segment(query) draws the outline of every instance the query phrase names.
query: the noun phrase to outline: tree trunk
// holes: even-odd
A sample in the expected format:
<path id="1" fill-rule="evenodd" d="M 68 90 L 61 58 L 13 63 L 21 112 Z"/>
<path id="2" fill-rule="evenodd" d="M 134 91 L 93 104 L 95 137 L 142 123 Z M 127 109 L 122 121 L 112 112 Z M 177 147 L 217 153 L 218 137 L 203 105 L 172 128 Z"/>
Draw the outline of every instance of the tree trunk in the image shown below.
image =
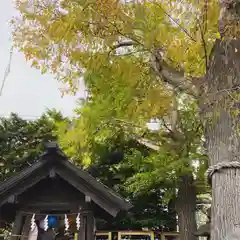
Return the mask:
<path id="1" fill-rule="evenodd" d="M 217 40 L 211 55 L 209 68 L 205 83 L 205 89 L 204 104 L 201 106 L 205 128 L 205 134 L 209 156 L 211 166 L 223 162 L 240 161 L 240 156 L 239 119 L 239 112 L 240 103 L 239 99 L 240 87 L 240 40 Z M 225 168 L 214 173 L 212 177 L 212 198 L 211 231 L 211 240 L 223 240 L 233 232 L 240 223 L 240 214 L 239 210 L 240 198 L 240 169 L 229 168 Z"/>
<path id="2" fill-rule="evenodd" d="M 197 240 L 197 237 L 193 234 L 195 233 L 197 229 L 196 220 L 196 188 L 194 184 L 193 175 L 190 175 L 186 176 L 180 177 L 180 181 L 179 186 L 177 200 L 176 205 L 176 209 L 178 217 L 179 228 L 180 236 L 180 240 Z"/>
<path id="3" fill-rule="evenodd" d="M 168 229 L 168 231 L 175 232 L 177 231 L 177 219 L 176 206 L 175 208 L 176 204 L 176 196 L 175 196 L 169 201 L 168 206 L 168 212 L 170 216 L 174 216 L 171 218 L 173 218 L 171 222 L 167 225 Z"/>
<path id="4" fill-rule="evenodd" d="M 240 100 L 239 96 L 240 90 L 240 0 L 219 0 L 220 9 L 219 20 L 219 31 L 222 39 L 216 41 L 210 57 L 207 75 L 206 74 L 205 85 L 203 88 L 205 93 L 202 97 L 200 107 L 203 114 L 203 123 L 205 127 L 205 138 L 206 138 L 210 164 L 212 166 L 223 162 L 240 161 L 239 117 Z M 212 196 L 211 229 L 211 240 L 240 239 L 240 235 L 236 238 L 228 237 L 239 227 L 240 221 L 240 214 L 239 210 L 240 196 L 240 168 L 225 168 L 215 172 L 212 177 Z"/>

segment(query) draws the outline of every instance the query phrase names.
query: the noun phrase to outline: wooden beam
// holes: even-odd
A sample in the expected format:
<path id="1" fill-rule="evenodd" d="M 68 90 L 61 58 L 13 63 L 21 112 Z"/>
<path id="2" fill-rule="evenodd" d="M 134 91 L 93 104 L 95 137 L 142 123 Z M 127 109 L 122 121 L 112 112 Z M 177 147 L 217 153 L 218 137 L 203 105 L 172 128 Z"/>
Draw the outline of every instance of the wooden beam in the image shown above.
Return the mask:
<path id="1" fill-rule="evenodd" d="M 131 203 L 125 200 L 116 193 L 109 188 L 98 181 L 95 178 L 85 171 L 77 168 L 74 164 L 68 161 L 61 161 L 59 165 L 59 168 L 63 169 L 68 175 L 70 175 L 73 180 L 75 177 L 75 181 L 80 181 L 81 179 L 82 184 L 89 189 L 94 190 L 95 193 L 100 196 L 106 201 L 107 199 L 108 203 L 112 203 L 115 208 L 115 209 L 127 211 L 131 208 L 133 207 Z"/>
<path id="2" fill-rule="evenodd" d="M 92 211 L 89 211 L 87 214 L 87 235 L 86 240 L 94 240 L 94 219 Z"/>
<path id="3" fill-rule="evenodd" d="M 10 191 L 13 192 L 14 192 L 15 195 L 18 195 L 22 193 L 39 182 L 43 179 L 48 176 L 48 173 L 43 171 L 41 173 L 37 174 L 35 178 L 33 180 L 32 178 L 28 179 L 27 179 L 19 184 L 18 186 L 12 187 L 14 188 Z M 9 192 L 7 192 L 1 196 L 0 203 L 2 205 L 7 202 L 9 198 L 12 194 L 9 194 Z"/>
<path id="4" fill-rule="evenodd" d="M 11 240 L 15 240 L 19 239 L 20 234 L 21 236 L 21 231 L 23 224 L 23 216 L 22 212 L 17 212 L 14 223 L 11 236 Z"/>
<path id="5" fill-rule="evenodd" d="M 21 240 L 26 240 L 26 237 L 24 236 L 28 236 L 30 231 L 31 221 L 32 216 L 30 215 L 25 215 L 25 221 L 22 228 L 21 235 L 22 235 Z"/>
<path id="6" fill-rule="evenodd" d="M 114 217 L 116 216 L 119 211 L 119 209 L 118 209 L 110 204 L 111 203 L 108 203 L 106 199 L 101 198 L 101 193 L 98 193 L 98 194 L 94 192 L 94 189 L 90 189 L 86 186 L 85 186 L 83 182 L 77 181 L 70 175 L 66 174 L 67 173 L 63 170 L 59 168 L 57 168 L 56 171 L 64 180 L 68 182 L 77 189 L 81 192 L 87 195 L 97 204 L 103 209 Z"/>
<path id="7" fill-rule="evenodd" d="M 29 209 L 34 209 L 47 210 L 45 211 L 52 210 L 67 210 L 78 209 L 79 203 L 80 202 L 35 202 L 33 203 L 27 203 L 27 205 L 25 207 Z"/>

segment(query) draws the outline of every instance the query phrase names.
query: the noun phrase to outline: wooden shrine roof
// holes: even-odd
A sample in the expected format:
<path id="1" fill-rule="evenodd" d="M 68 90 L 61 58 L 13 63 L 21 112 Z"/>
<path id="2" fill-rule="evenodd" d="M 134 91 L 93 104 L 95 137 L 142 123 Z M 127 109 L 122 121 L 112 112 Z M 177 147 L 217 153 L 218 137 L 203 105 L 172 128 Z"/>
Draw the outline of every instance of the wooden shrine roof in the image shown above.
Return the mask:
<path id="1" fill-rule="evenodd" d="M 94 202 L 110 214 L 114 216 L 120 211 L 127 211 L 132 207 L 131 203 L 127 201 L 117 194 L 112 190 L 93 177 L 85 171 L 81 169 L 74 165 L 60 149 L 56 143 L 49 143 L 46 148 L 46 151 L 41 155 L 39 160 L 35 163 L 29 167 L 23 170 L 0 184 L 0 205 L 2 205 L 7 202 L 8 202 L 10 197 L 19 195 L 35 185 L 42 180 L 48 177 L 52 170 L 63 179 L 74 187 L 79 191 L 92 198 L 93 203 Z"/>

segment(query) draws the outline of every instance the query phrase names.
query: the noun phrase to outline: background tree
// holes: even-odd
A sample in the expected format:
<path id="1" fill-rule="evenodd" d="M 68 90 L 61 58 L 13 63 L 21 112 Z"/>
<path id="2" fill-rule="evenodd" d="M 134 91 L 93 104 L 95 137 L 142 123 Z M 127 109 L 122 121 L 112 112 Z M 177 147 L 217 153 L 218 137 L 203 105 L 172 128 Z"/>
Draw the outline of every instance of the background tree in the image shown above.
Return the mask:
<path id="1" fill-rule="evenodd" d="M 0 155 L 1 169 L 0 174 L 1 180 L 3 180 L 15 173 L 32 164 L 38 159 L 39 153 L 43 151 L 45 143 L 49 141 L 56 140 L 57 136 L 54 134 L 57 129 L 57 123 L 64 120 L 63 116 L 58 112 L 54 110 L 49 110 L 38 119 L 30 121 L 23 119 L 16 114 L 12 113 L 9 118 L 0 118 Z"/>
<path id="2" fill-rule="evenodd" d="M 18 114 L 13 113 L 8 117 L 4 117 L 0 118 L 0 163 L 1 167 L 0 174 L 0 182 L 10 177 L 14 174 L 29 166 L 39 159 L 39 155 L 44 149 L 46 142 L 50 141 L 57 140 L 57 136 L 55 133 L 57 129 L 59 123 L 67 120 L 61 114 L 55 110 L 49 110 L 42 115 L 39 119 L 29 120 L 24 119 L 17 115 Z M 0 229 L 0 233 L 4 233 L 5 237 L 8 238 L 11 231 L 11 227 L 4 226 L 7 228 Z"/>
<path id="3" fill-rule="evenodd" d="M 97 226 L 99 229 L 124 230 L 128 229 L 133 230 L 140 230 L 143 228 L 156 229 L 168 231 L 172 231 L 176 230 L 176 214 L 173 206 L 168 206 L 168 203 L 164 199 L 165 190 L 162 186 L 158 185 L 153 186 L 147 191 L 137 194 L 127 189 L 127 180 L 139 171 L 139 168 L 134 167 L 132 162 L 130 159 L 134 159 L 134 163 L 140 163 L 142 158 L 144 158 L 149 155 L 152 150 L 147 148 L 131 138 L 124 136 L 123 131 L 115 132 L 114 136 L 105 138 L 105 140 L 100 142 L 95 142 L 91 149 L 92 153 L 92 157 L 95 161 L 86 169 L 95 177 L 100 180 L 106 185 L 112 188 L 122 196 L 131 201 L 134 207 L 127 213 L 118 215 L 116 219 L 105 222 L 99 222 Z"/>
<path id="4" fill-rule="evenodd" d="M 240 198 L 239 183 L 239 137 L 238 133 L 239 103 L 239 20 L 239 7 L 238 0 L 180 1 L 172 1 L 167 3 L 163 1 L 137 1 L 125 2 L 112 0 L 98 1 L 65 0 L 59 3 L 55 1 L 39 2 L 34 6 L 27 2 L 17 5 L 23 17 L 14 21 L 14 35 L 15 41 L 21 50 L 25 52 L 27 59 L 31 59 L 34 66 L 41 68 L 44 73 L 48 68 L 57 73 L 59 79 L 64 81 L 76 89 L 76 79 L 83 75 L 87 86 L 91 91 L 91 95 L 101 102 L 103 114 L 124 119 L 133 119 L 140 123 L 147 121 L 152 117 L 160 117 L 172 108 L 172 89 L 178 92 L 183 91 L 194 98 L 201 112 L 202 120 L 210 162 L 213 167 L 210 176 L 214 173 L 212 180 L 213 205 L 212 210 L 212 223 L 211 238 L 221 240 L 239 224 L 240 218 L 236 208 Z M 128 48 L 119 52 L 123 46 Z M 228 209 L 228 205 L 234 206 Z"/>
<path id="5" fill-rule="evenodd" d="M 163 230 L 174 230 L 176 226 L 175 212 L 172 207 L 163 202 L 163 193 L 164 189 L 154 188 L 148 193 L 135 195 L 125 189 L 124 182 L 136 172 L 132 166 L 128 166 L 124 159 L 127 152 L 131 149 L 138 149 L 140 156 L 144 155 L 148 155 L 151 150 L 139 144 L 138 142 L 124 138 L 120 131 L 117 135 L 99 143 L 92 144 L 91 152 L 96 160 L 87 170 L 94 176 L 110 187 L 113 188 L 123 196 L 131 200 L 134 205 L 131 213 L 119 215 L 115 220 L 103 221 L 99 218 L 97 223 L 98 229 L 118 229 L 141 229 L 142 227 L 155 228 Z M 13 174 L 34 163 L 38 158 L 40 153 L 44 150 L 44 146 L 46 142 L 54 140 L 60 141 L 56 133 L 61 124 L 72 123 L 69 119 L 62 116 L 58 111 L 48 111 L 39 118 L 35 120 L 27 120 L 23 119 L 16 114 L 11 114 L 9 118 L 1 118 L 0 122 L 1 132 L 0 144 L 1 148 L 1 180 L 8 178 Z M 72 155 L 73 158 L 77 159 L 79 164 L 79 154 L 76 156 Z M 121 162 L 121 168 L 118 166 Z"/>

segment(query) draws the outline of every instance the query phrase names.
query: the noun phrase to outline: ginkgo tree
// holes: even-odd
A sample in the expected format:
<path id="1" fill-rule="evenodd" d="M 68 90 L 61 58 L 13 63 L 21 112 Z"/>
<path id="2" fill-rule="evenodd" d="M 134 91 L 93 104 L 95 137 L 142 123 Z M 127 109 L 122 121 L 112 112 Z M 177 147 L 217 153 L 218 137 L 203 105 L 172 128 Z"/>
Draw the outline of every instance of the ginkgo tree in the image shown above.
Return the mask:
<path id="1" fill-rule="evenodd" d="M 28 1 L 17 1 L 17 7 L 22 15 L 13 20 L 14 41 L 19 49 L 24 52 L 27 59 L 32 61 L 33 66 L 41 69 L 43 73 L 49 70 L 56 74 L 57 78 L 66 83 L 73 91 L 77 89 L 79 79 L 83 77 L 91 96 L 100 102 L 99 108 L 104 116 L 126 119 L 142 124 L 152 118 L 160 118 L 173 112 L 173 100 L 176 92 L 183 92 L 194 98 L 198 106 L 205 131 L 206 144 L 211 167 L 208 172 L 212 185 L 212 220 L 211 239 L 224 239 L 238 227 L 240 219 L 237 209 L 240 193 L 238 182 L 240 179 L 238 119 L 239 115 L 239 47 L 240 27 L 239 0 L 212 0 L 198 1 L 184 0 L 162 1 L 158 0 L 146 1 L 89 0 L 35 1 Z"/>
<path id="2" fill-rule="evenodd" d="M 147 155 L 129 145 L 124 148 L 128 148 L 124 153 L 123 160 L 117 163 L 108 170 L 117 169 L 127 173 L 129 168 L 135 170 L 126 179 L 126 173 L 122 180 L 127 191 L 138 197 L 158 189 L 160 192 L 164 190 L 165 202 L 174 202 L 174 208 L 178 216 L 178 222 L 180 233 L 180 239 L 194 239 L 196 230 L 196 218 L 195 220 L 197 194 L 207 191 L 204 175 L 207 164 L 207 158 L 204 153 L 201 142 L 202 134 L 202 127 L 196 113 L 196 104 L 183 98 L 174 132 L 172 130 L 172 126 L 165 116 L 157 132 L 150 131 L 147 127 L 135 125 L 133 123 L 114 118 L 114 113 L 109 119 L 109 116 L 104 116 L 93 98 L 79 110 L 79 117 L 71 122 L 62 123 L 59 127 L 59 135 L 60 143 L 64 150 L 75 161 L 79 161 L 87 168 L 95 165 L 104 164 L 104 162 L 99 161 L 98 153 L 95 146 L 103 145 L 112 146 L 115 137 L 124 145 L 124 138 L 130 139 L 149 150 Z M 121 132 L 123 137 L 121 141 L 117 138 Z M 193 165 L 194 161 L 198 163 L 197 167 Z M 158 228 L 163 227 L 159 224 Z M 178 189 L 177 195 L 175 190 Z"/>

